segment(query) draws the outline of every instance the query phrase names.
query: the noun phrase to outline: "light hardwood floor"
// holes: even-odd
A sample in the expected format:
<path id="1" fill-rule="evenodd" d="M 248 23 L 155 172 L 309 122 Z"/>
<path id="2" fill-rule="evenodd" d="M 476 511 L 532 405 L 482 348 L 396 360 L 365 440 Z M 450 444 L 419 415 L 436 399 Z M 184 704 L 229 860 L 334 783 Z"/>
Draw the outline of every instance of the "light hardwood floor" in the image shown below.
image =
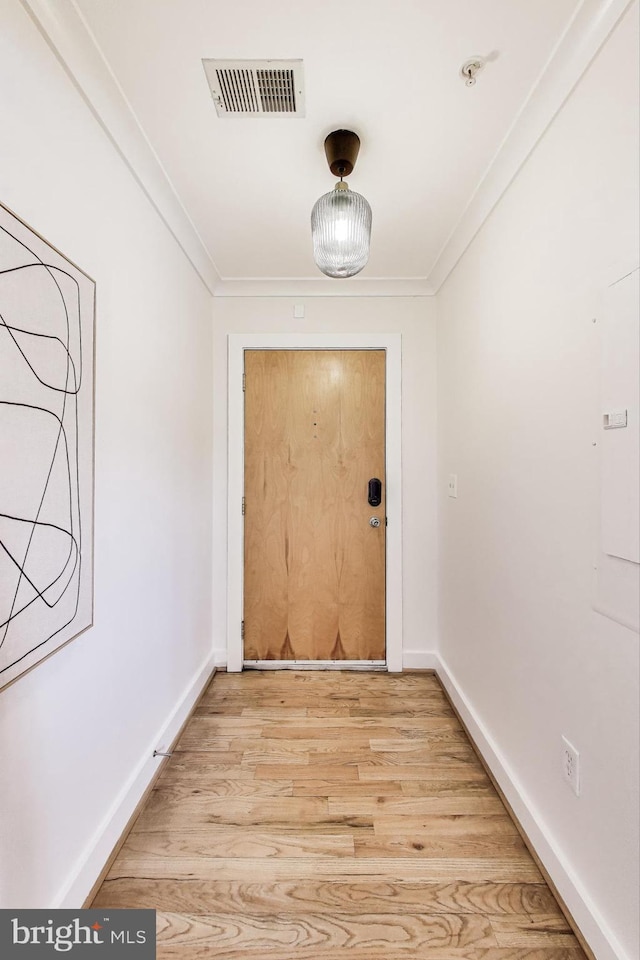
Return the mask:
<path id="1" fill-rule="evenodd" d="M 585 960 L 583 953 L 463 731 L 435 676 L 428 674 L 266 671 L 215 675 L 92 905 L 102 907 L 144 907 L 158 910 L 158 957 L 162 960 L 206 958 L 288 960 Z"/>

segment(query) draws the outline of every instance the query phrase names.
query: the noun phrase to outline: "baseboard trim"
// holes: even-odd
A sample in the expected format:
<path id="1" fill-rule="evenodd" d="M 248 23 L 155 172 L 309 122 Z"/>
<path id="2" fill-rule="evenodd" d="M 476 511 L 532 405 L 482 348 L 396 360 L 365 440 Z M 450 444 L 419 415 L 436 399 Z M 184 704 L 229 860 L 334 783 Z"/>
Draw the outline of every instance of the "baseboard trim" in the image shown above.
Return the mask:
<path id="1" fill-rule="evenodd" d="M 543 825 L 542 819 L 508 763 L 465 695 L 449 666 L 441 657 L 433 655 L 438 662 L 436 673 L 444 689 L 519 830 L 545 878 L 556 896 L 565 915 L 590 960 L 634 960 L 623 949 L 595 906 L 573 870 L 556 849 L 552 838 Z"/>
<path id="2" fill-rule="evenodd" d="M 153 756 L 154 750 L 170 752 L 192 714 L 216 669 L 213 655 L 209 655 L 191 679 L 179 701 L 152 739 L 134 770 L 96 830 L 71 872 L 70 877 L 54 899 L 50 907 L 74 909 L 90 903 L 136 819 L 167 759 Z"/>
<path id="3" fill-rule="evenodd" d="M 438 670 L 440 666 L 440 660 L 437 654 L 431 651 L 404 650 L 402 656 L 402 661 L 403 669 L 408 670 Z"/>
<path id="4" fill-rule="evenodd" d="M 436 654 L 432 652 L 412 651 L 404 651 L 402 657 L 402 670 L 437 670 L 440 663 L 439 659 Z M 226 655 L 219 651 L 215 655 L 215 665 L 218 670 L 226 670 L 227 666 L 227 662 Z M 260 669 L 273 669 L 274 661 L 261 661 Z M 343 665 L 343 669 L 354 669 L 351 660 L 348 665 Z M 278 661 L 277 664 L 278 669 L 282 668 L 282 662 Z M 242 667 L 246 669 L 247 665 L 246 662 Z M 376 664 L 375 669 L 381 668 Z M 388 668 L 383 666 L 383 670 Z"/>

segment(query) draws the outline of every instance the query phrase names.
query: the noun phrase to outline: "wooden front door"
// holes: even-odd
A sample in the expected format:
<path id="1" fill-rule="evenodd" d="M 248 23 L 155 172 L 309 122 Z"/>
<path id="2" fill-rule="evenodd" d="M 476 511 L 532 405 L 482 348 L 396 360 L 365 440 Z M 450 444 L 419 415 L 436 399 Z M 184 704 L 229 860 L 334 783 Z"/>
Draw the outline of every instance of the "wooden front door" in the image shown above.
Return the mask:
<path id="1" fill-rule="evenodd" d="M 249 350 L 245 352 L 244 581 L 244 660 L 385 660 L 385 354 L 384 350 L 334 351 L 310 350 Z M 382 501 L 378 507 L 368 503 L 368 483 L 373 477 L 382 480 Z M 379 526 L 370 525 L 370 518 L 379 519 Z"/>

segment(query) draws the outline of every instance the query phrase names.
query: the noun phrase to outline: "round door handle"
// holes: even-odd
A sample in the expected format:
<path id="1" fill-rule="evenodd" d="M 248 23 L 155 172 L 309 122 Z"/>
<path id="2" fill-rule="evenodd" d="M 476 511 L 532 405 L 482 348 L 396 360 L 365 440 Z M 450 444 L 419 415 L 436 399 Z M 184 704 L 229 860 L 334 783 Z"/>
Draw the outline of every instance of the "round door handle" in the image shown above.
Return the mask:
<path id="1" fill-rule="evenodd" d="M 376 517 L 371 517 L 369 521 L 370 525 L 371 526 L 375 528 L 379 527 L 380 525 L 380 519 Z"/>

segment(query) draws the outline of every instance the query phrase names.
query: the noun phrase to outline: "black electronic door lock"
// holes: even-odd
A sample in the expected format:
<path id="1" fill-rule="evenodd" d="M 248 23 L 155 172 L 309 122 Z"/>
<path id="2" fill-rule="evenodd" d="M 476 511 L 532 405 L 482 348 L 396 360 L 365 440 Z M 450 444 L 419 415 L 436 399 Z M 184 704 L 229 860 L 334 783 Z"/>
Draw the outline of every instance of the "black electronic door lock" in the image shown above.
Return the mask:
<path id="1" fill-rule="evenodd" d="M 381 504 L 382 494 L 382 484 L 379 478 L 370 478 L 368 485 L 368 504 L 375 508 Z"/>

